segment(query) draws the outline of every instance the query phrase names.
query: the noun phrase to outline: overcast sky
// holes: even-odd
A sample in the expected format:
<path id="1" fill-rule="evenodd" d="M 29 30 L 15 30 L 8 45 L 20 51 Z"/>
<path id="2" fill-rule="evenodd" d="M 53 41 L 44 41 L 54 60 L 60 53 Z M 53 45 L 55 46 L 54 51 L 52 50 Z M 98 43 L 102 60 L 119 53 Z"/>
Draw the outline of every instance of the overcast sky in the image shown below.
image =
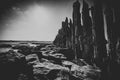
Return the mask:
<path id="1" fill-rule="evenodd" d="M 7 10 L 9 10 L 9 12 L 4 15 L 3 13 L 0 24 L 1 28 L 0 35 L 0 40 L 31 40 L 48 41 L 53 41 L 55 37 L 57 34 L 58 29 L 62 28 L 61 27 L 61 22 L 67 17 L 71 18 L 72 14 L 72 10 L 73 2 L 77 0 L 38 0 L 40 1 L 36 0 L 27 0 L 27 1 L 22 3 L 16 4 L 11 4 Z M 81 0 L 80 1 L 81 3 Z"/>

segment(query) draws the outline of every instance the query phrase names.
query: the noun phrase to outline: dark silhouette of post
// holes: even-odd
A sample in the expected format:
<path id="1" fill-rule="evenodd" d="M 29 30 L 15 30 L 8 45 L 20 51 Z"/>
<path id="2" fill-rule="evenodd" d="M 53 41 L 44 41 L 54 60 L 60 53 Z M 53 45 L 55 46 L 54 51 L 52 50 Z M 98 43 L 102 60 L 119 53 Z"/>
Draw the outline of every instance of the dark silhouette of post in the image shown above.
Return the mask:
<path id="1" fill-rule="evenodd" d="M 118 51 L 119 43 L 120 32 L 119 31 L 120 21 L 120 17 L 119 13 L 120 15 L 120 10 L 118 9 L 118 5 L 120 4 L 113 5 L 111 5 L 111 3 L 107 3 L 104 11 L 105 17 L 107 28 L 108 43 L 108 52 L 109 56 L 108 59 L 109 57 L 108 64 L 108 79 L 110 80 L 114 80 L 116 77 L 116 80 L 119 80 L 120 78 L 120 76 L 117 74 L 120 74 L 120 73 L 119 66 L 120 68 L 119 61 L 119 52 L 116 51 Z M 113 2 L 112 3 L 113 4 L 117 1 Z M 115 6 L 117 5 L 117 7 Z"/>
<path id="2" fill-rule="evenodd" d="M 92 22 L 89 12 L 89 5 L 84 1 L 86 0 L 83 0 L 83 3 L 82 14 L 83 28 L 83 38 L 82 42 L 83 48 L 83 55 L 82 55 L 85 60 L 89 63 L 92 63 L 92 59 L 94 54 L 92 53 L 94 53 L 93 50 L 93 40 L 92 36 L 93 38 L 92 31 Z"/>
<path id="3" fill-rule="evenodd" d="M 72 15 L 73 19 L 73 26 L 75 30 L 74 33 L 75 31 L 74 37 L 73 48 L 75 49 L 73 49 L 75 53 L 75 59 L 80 58 L 82 53 L 81 52 L 81 46 L 80 48 L 81 44 L 80 41 L 81 39 L 80 38 L 82 34 L 82 30 L 81 21 L 80 6 L 80 4 L 79 0 L 76 0 L 73 4 L 73 17 Z"/>
<path id="4" fill-rule="evenodd" d="M 91 12 L 92 12 L 93 27 L 94 30 L 95 40 L 96 52 L 95 50 L 96 53 L 95 54 L 96 58 L 95 56 L 96 60 L 95 59 L 97 66 L 102 67 L 103 65 L 104 60 L 107 56 L 106 45 L 107 42 L 105 38 L 104 26 L 103 15 L 103 10 L 101 1 L 96 0 L 98 1 L 96 1 L 94 0 L 94 7 L 93 7 Z"/>
<path id="5" fill-rule="evenodd" d="M 101 73 L 101 80 L 107 80 L 106 73 L 107 75 L 107 70 L 106 63 L 107 55 L 106 44 L 107 42 L 105 38 L 104 23 L 104 21 L 103 16 L 104 18 L 103 13 L 103 9 L 102 2 L 99 0 L 94 0 L 94 6 L 93 6 L 91 11 L 92 13 L 93 28 L 93 32 L 94 36 L 95 39 L 93 40 L 95 41 L 94 44 L 95 45 L 94 47 L 95 53 L 94 54 L 95 58 L 94 56 L 95 60 L 94 58 L 95 62 L 95 64 L 100 68 L 102 72 Z"/>
<path id="6" fill-rule="evenodd" d="M 70 35 L 71 33 L 70 39 L 71 37 L 71 45 L 70 43 L 71 46 L 72 51 L 73 49 L 73 45 L 75 41 L 74 40 L 74 29 L 72 20 L 70 19 L 69 25 L 70 29 Z"/>

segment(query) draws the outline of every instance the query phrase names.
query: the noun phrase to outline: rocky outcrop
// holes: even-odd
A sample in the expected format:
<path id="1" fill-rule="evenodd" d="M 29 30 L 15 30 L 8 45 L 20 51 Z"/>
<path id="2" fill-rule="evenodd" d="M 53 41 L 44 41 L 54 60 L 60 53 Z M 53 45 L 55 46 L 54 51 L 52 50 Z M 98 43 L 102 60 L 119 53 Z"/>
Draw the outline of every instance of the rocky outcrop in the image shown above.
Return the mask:
<path id="1" fill-rule="evenodd" d="M 100 73 L 101 72 L 99 68 L 92 66 L 91 66 L 84 61 L 79 59 L 77 62 L 73 60 L 74 56 L 69 56 L 73 54 L 73 51 L 70 49 L 57 47 L 51 44 L 52 45 L 47 45 L 43 47 L 38 51 L 38 50 L 33 52 L 33 50 L 31 50 L 30 54 L 24 55 L 26 53 L 19 53 L 19 49 L 21 49 L 22 48 L 12 49 L 5 53 L 0 53 L 0 73 L 0 79 L 9 80 L 9 79 L 12 80 L 63 80 L 61 79 L 69 80 L 73 80 L 71 79 L 78 80 L 84 80 L 88 78 L 94 80 L 99 79 Z M 37 47 L 36 45 L 34 48 Z M 28 49 L 30 47 L 29 45 Z"/>
<path id="2" fill-rule="evenodd" d="M 57 59 L 56 60 L 54 59 L 50 59 L 45 57 L 40 59 L 38 59 L 38 57 L 34 54 L 32 54 L 27 56 L 26 55 L 27 59 L 31 59 L 30 58 L 35 61 L 31 61 L 31 60 L 27 63 L 32 64 L 33 64 L 33 73 L 36 79 L 40 78 L 38 79 L 53 80 L 64 79 L 68 80 L 72 80 L 72 78 L 77 79 L 85 79 L 87 78 L 95 80 L 99 78 L 100 76 L 100 69 L 96 67 L 91 66 L 84 61 L 82 60 L 78 60 L 79 64 L 74 62 L 75 61 L 70 60 L 72 61 L 68 61 L 68 59 L 61 59 L 59 56 L 58 60 L 59 58 L 61 61 L 58 65 L 57 60 Z M 53 53 L 53 55 L 60 53 L 58 54 L 62 53 L 60 54 L 65 54 L 65 51 L 67 51 L 66 49 L 62 50 L 64 49 L 61 50 L 60 48 L 58 49 L 57 47 L 55 51 L 53 48 L 54 51 L 52 52 L 50 51 L 46 53 L 47 54 L 42 56 L 46 56 L 49 57 L 51 56 L 55 58 L 58 58 L 55 56 L 52 56 Z M 38 75 L 40 76 L 42 77 L 38 77 Z M 45 54 L 45 52 L 42 53 Z"/>
<path id="3" fill-rule="evenodd" d="M 23 74 L 26 75 L 29 80 L 31 77 L 30 78 L 31 74 L 30 76 L 26 74 L 28 73 L 27 72 L 31 73 L 30 72 L 28 69 L 33 67 L 31 66 L 27 66 L 27 61 L 26 63 L 25 56 L 23 54 L 14 52 L 15 51 L 11 50 L 8 52 L 4 53 L 0 53 L 0 76 L 1 74 L 0 79 L 5 80 L 17 80 L 19 75 L 19 74 Z"/>

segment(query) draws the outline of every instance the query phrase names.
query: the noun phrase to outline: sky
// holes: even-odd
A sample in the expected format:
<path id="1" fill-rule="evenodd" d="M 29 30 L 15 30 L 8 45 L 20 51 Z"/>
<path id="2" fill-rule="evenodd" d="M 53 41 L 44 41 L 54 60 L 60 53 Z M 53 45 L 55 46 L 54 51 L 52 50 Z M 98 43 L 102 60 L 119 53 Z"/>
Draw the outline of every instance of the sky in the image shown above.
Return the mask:
<path id="1" fill-rule="evenodd" d="M 5 10 L 1 11 L 5 13 L 2 14 L 2 12 L 0 15 L 3 15 L 0 18 L 0 40 L 29 40 L 46 41 L 52 41 L 54 40 L 56 35 L 57 35 L 58 31 L 61 27 L 61 22 L 65 20 L 66 17 L 71 18 L 72 18 L 72 13 L 73 7 L 72 9 L 73 3 L 77 0 L 26 0 L 24 1 L 16 0 L 16 2 L 13 1 L 9 2 L 9 0 L 6 0 L 6 2 L 3 2 L 8 6 L 0 6 L 1 7 Z M 80 0 L 81 3 L 82 0 Z"/>

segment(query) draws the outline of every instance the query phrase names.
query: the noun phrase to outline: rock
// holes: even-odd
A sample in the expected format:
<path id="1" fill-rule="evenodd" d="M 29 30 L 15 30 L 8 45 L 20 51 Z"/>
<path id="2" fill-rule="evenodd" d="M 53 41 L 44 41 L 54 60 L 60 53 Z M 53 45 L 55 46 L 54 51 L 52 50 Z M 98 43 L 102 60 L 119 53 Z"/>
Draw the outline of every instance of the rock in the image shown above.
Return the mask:
<path id="1" fill-rule="evenodd" d="M 41 60 L 40 61 L 40 62 L 35 65 L 33 65 L 33 72 L 35 76 L 38 75 L 44 75 L 41 77 L 45 78 L 46 76 L 46 79 L 53 80 L 57 78 L 58 77 L 60 76 L 58 75 L 61 70 L 65 70 L 69 71 L 70 70 L 66 67 L 60 66 L 62 65 L 55 64 L 50 61 L 46 59 L 41 58 L 43 59 Z M 41 79 L 41 78 L 40 77 L 40 79 Z"/>
<path id="2" fill-rule="evenodd" d="M 99 68 L 88 65 L 89 64 L 83 65 L 79 65 L 75 63 L 68 61 L 63 61 L 62 64 L 67 67 L 68 67 L 68 64 L 72 75 L 76 77 L 81 79 L 85 79 L 89 77 L 90 78 L 95 80 L 99 78 L 100 76 L 100 72 L 101 72 Z M 81 62 L 82 62 L 82 61 L 81 60 Z M 85 64 L 85 63 L 84 62 L 84 64 Z"/>
<path id="3" fill-rule="evenodd" d="M 1 48 L 9 48 L 13 46 L 10 44 L 2 44 L 1 42 L 0 47 Z"/>
<path id="4" fill-rule="evenodd" d="M 49 80 L 54 80 L 59 77 L 61 76 L 59 76 L 60 70 L 56 69 L 50 71 L 48 71 L 50 72 L 46 75 Z"/>
<path id="5" fill-rule="evenodd" d="M 18 52 L 24 54 L 24 55 L 28 55 L 31 54 L 34 48 L 34 47 L 27 44 L 18 44 L 14 46 L 13 45 L 12 49 L 18 49 Z"/>
<path id="6" fill-rule="evenodd" d="M 34 51 L 29 50 L 33 53 L 25 55 L 18 52 L 19 49 L 12 49 L 10 50 L 6 53 L 1 53 L 0 56 L 0 61 L 2 66 L 0 66 L 0 71 L 4 71 L 2 72 L 0 72 L 0 75 L 5 75 L 1 77 L 0 78 L 0 79 L 9 80 L 9 79 L 12 80 L 57 80 L 61 79 L 70 80 L 76 80 L 91 79 L 95 80 L 98 79 L 98 75 L 100 71 L 100 70 L 95 67 L 89 65 L 83 60 L 82 59 L 75 61 L 72 60 L 71 55 L 72 53 L 70 49 L 63 49 L 55 47 L 53 49 L 53 46 L 47 45 L 48 46 L 43 48 L 45 48 L 45 52 L 44 50 L 42 51 L 40 50 L 36 51 L 32 50 Z M 6 76 L 8 77 L 5 77 Z"/>
<path id="7" fill-rule="evenodd" d="M 56 58 L 63 59 L 67 59 L 63 54 L 57 53 L 55 54 L 50 54 L 50 56 L 52 56 Z"/>
<path id="8" fill-rule="evenodd" d="M 12 50 L 9 51 L 5 53 L 0 53 L 0 80 L 17 80 L 19 74 L 21 73 L 25 73 L 25 69 L 26 70 L 28 69 L 24 66 L 28 65 L 26 63 L 25 56 L 19 53 L 17 53 Z"/>
<path id="9" fill-rule="evenodd" d="M 66 58 L 67 56 L 67 60 L 73 60 L 75 57 L 74 53 L 72 49 L 62 48 L 64 49 L 59 49 L 55 52 L 63 54 Z"/>
<path id="10" fill-rule="evenodd" d="M 25 57 L 27 62 L 29 63 L 27 64 L 34 65 L 36 64 L 39 63 L 39 59 L 37 55 L 38 54 L 31 54 L 29 55 L 28 55 Z"/>

